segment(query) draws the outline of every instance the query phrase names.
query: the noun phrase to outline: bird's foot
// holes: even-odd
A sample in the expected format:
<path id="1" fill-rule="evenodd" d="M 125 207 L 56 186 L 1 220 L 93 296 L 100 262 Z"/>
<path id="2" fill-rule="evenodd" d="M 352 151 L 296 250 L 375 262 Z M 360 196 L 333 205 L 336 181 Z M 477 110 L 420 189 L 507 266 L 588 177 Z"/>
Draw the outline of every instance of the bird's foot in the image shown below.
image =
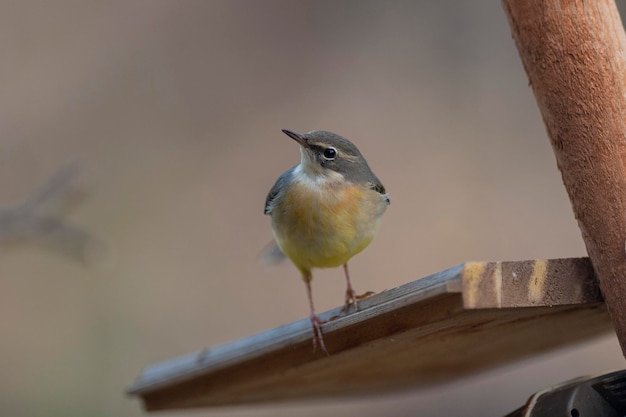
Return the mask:
<path id="1" fill-rule="evenodd" d="M 342 313 L 348 313 L 351 305 L 354 305 L 354 312 L 358 311 L 358 301 L 359 297 L 358 297 L 355 292 L 352 288 L 348 288 L 346 292 L 345 298 L 345 302 L 344 306 L 342 310 Z"/>
<path id="2" fill-rule="evenodd" d="M 321 329 L 323 322 L 315 313 L 311 313 L 310 320 L 312 325 L 313 335 L 313 351 L 316 352 L 318 344 L 323 352 L 327 355 L 329 355 L 325 345 Z"/>
<path id="3" fill-rule="evenodd" d="M 359 307 L 358 302 L 363 299 L 375 294 L 375 292 L 369 291 L 362 294 L 358 295 L 353 291 L 346 291 L 345 304 L 341 311 L 343 314 L 348 313 L 350 309 L 350 305 L 354 305 L 354 312 L 359 311 Z"/>

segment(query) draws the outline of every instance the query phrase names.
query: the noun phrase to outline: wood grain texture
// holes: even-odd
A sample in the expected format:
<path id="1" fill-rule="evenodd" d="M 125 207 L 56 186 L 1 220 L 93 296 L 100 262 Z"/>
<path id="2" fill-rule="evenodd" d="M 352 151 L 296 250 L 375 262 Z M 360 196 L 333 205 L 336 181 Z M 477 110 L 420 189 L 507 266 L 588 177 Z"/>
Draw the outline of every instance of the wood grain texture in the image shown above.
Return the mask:
<path id="1" fill-rule="evenodd" d="M 585 258 L 512 262 L 475 262 L 464 264 L 369 297 L 360 302 L 361 311 L 340 316 L 340 307 L 322 314 L 322 319 L 330 320 L 322 326 L 330 356 L 312 353 L 310 322 L 306 319 L 233 342 L 148 367 L 129 389 L 129 394 L 141 397 L 147 410 L 160 410 L 361 395 L 441 383 L 606 332 L 611 328 L 589 260 Z"/>
<path id="2" fill-rule="evenodd" d="M 596 272 L 623 351 L 626 353 L 626 182 L 624 166 L 626 159 L 626 61 L 626 38 L 617 8 L 612 0 L 502 0 L 511 27 L 513 36 L 542 116 L 576 217 L 591 260 Z"/>

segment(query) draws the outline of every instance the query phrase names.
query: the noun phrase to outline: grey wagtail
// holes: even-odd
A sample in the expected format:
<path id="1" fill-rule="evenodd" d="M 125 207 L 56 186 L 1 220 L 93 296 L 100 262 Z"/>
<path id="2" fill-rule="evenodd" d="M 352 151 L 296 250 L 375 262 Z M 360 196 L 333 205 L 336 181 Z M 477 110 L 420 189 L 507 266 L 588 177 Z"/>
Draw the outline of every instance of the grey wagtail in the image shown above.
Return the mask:
<path id="1" fill-rule="evenodd" d="M 339 135 L 325 131 L 313 131 L 303 134 L 284 129 L 282 131 L 300 145 L 301 163 L 281 175 L 268 194 L 265 205 L 265 213 L 271 216 L 272 229 L 276 245 L 270 252 L 274 258 L 286 255 L 300 271 L 306 287 L 310 310 L 310 319 L 313 329 L 313 341 L 314 351 L 318 343 L 324 352 L 328 353 L 324 343 L 321 328 L 322 322 L 315 312 L 311 289 L 312 269 L 343 266 L 347 283 L 345 298 L 345 311 L 352 304 L 358 309 L 356 294 L 351 285 L 347 263 L 349 259 L 366 248 L 372 240 L 379 224 L 380 219 L 390 202 L 383 185 L 369 167 L 365 159 L 354 144 Z"/>

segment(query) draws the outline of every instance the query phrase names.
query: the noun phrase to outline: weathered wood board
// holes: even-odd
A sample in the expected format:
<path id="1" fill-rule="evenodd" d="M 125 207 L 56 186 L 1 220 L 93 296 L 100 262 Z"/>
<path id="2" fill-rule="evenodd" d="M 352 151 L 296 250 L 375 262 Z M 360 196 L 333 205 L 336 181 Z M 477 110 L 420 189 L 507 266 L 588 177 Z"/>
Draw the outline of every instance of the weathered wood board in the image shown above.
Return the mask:
<path id="1" fill-rule="evenodd" d="M 363 299 L 358 312 L 341 315 L 341 308 L 322 313 L 323 330 L 329 356 L 312 351 L 310 322 L 305 319 L 230 343 L 147 367 L 127 392 L 142 399 L 147 410 L 175 409 L 361 395 L 438 384 L 601 334 L 612 329 L 591 265 L 586 257 L 568 259 L 509 262 L 477 262 L 467 263 Z"/>

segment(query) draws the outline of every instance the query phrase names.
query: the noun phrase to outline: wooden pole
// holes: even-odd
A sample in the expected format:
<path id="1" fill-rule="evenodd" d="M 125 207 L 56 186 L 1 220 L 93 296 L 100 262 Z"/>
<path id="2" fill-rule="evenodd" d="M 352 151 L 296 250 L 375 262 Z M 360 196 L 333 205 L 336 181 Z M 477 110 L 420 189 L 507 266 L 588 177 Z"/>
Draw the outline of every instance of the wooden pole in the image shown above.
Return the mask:
<path id="1" fill-rule="evenodd" d="M 541 113 L 578 223 L 624 354 L 626 350 L 626 181 L 624 164 L 626 160 L 626 37 L 614 0 L 502 0 L 503 5 L 522 61 Z"/>

